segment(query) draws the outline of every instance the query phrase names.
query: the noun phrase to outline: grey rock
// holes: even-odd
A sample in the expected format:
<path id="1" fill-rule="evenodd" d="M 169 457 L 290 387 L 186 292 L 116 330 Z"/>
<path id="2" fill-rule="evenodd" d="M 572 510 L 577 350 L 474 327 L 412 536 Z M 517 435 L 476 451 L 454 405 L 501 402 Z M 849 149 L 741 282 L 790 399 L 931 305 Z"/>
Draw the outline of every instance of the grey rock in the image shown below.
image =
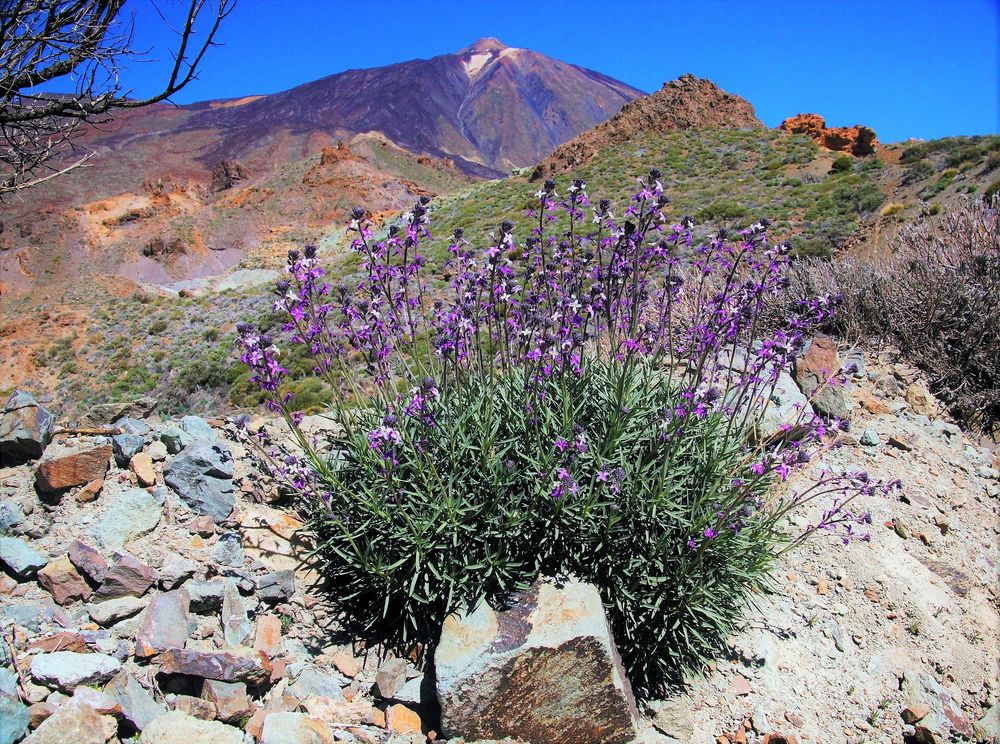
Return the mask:
<path id="1" fill-rule="evenodd" d="M 407 679 L 407 664 L 404 660 L 394 657 L 385 660 L 380 666 L 376 675 L 373 692 L 383 699 L 392 699 L 397 692 L 403 687 Z"/>
<path id="2" fill-rule="evenodd" d="M 135 616 L 146 607 L 148 601 L 139 597 L 127 596 L 86 605 L 91 619 L 100 626 L 107 627 L 127 618 Z"/>
<path id="3" fill-rule="evenodd" d="M 121 668 L 121 662 L 111 656 L 95 653 L 90 654 L 65 651 L 59 651 L 51 653 L 36 655 L 31 661 L 31 676 L 38 683 L 65 691 L 70 691 L 79 685 L 102 684 L 110 680 Z"/>
<path id="4" fill-rule="evenodd" d="M 234 568 L 239 568 L 243 566 L 245 557 L 240 534 L 235 532 L 231 532 L 221 534 L 211 551 L 212 557 L 217 563 Z"/>
<path id="5" fill-rule="evenodd" d="M 976 467 L 975 473 L 979 478 L 996 480 L 1000 479 L 1000 471 L 986 465 L 980 465 Z"/>
<path id="6" fill-rule="evenodd" d="M 216 432 L 205 420 L 197 416 L 187 415 L 182 418 L 179 425 L 180 429 L 191 436 L 193 440 L 214 441 L 218 439 Z"/>
<path id="7" fill-rule="evenodd" d="M 178 427 L 170 425 L 161 429 L 159 434 L 160 440 L 165 446 L 169 454 L 178 454 L 186 447 L 195 441 L 192 436 Z"/>
<path id="8" fill-rule="evenodd" d="M 391 700 L 412 706 L 429 705 L 435 702 L 435 693 L 432 680 L 428 677 L 421 675 L 407 680 L 394 694 Z"/>
<path id="9" fill-rule="evenodd" d="M 197 513 L 210 516 L 218 523 L 224 521 L 231 514 L 235 501 L 233 482 L 233 460 L 229 449 L 220 443 L 196 442 L 183 450 L 164 470 L 164 480 L 188 507 Z"/>
<path id="10" fill-rule="evenodd" d="M 275 712 L 268 715 L 264 720 L 260 744 L 319 744 L 325 740 L 316 731 L 316 724 L 310 720 L 306 714 L 293 712 Z"/>
<path id="11" fill-rule="evenodd" d="M 262 599 L 269 602 L 281 602 L 288 601 L 294 595 L 294 572 L 291 568 L 269 572 L 255 579 L 258 596 Z"/>
<path id="12" fill-rule="evenodd" d="M 146 451 L 154 462 L 160 462 L 166 459 L 167 455 L 169 454 L 166 445 L 161 440 L 157 440 L 146 446 Z"/>
<path id="13" fill-rule="evenodd" d="M 858 348 L 853 348 L 844 353 L 842 368 L 844 372 L 858 379 L 862 379 L 866 378 L 867 374 L 864 351 Z"/>
<path id="14" fill-rule="evenodd" d="M 105 692 L 115 698 L 122 707 L 123 715 L 138 731 L 144 730 L 151 721 L 167 712 L 164 706 L 156 702 L 152 695 L 138 682 L 124 672 L 120 672 L 105 688 Z"/>
<path id="15" fill-rule="evenodd" d="M 25 519 L 24 513 L 21 507 L 17 502 L 5 500 L 0 502 L 0 534 L 8 533 L 24 523 Z"/>
<path id="16" fill-rule="evenodd" d="M 751 718 L 751 723 L 753 730 L 759 734 L 763 734 L 767 733 L 769 727 L 766 713 L 761 705 L 754 708 Z"/>
<path id="17" fill-rule="evenodd" d="M 16 674 L 4 667 L 0 666 L 0 695 L 17 696 L 18 678 Z"/>
<path id="18" fill-rule="evenodd" d="M 0 537 L 0 562 L 16 579 L 25 580 L 33 578 L 49 561 L 48 557 L 30 546 L 24 539 L 13 537 Z"/>
<path id="19" fill-rule="evenodd" d="M 189 593 L 191 611 L 197 613 L 209 613 L 221 610 L 225 588 L 225 583 L 221 580 L 187 581 L 183 586 Z"/>
<path id="20" fill-rule="evenodd" d="M 150 432 L 150 427 L 148 423 L 141 419 L 125 416 L 114 422 L 113 426 L 121 430 L 122 433 L 135 435 L 144 436 Z"/>
<path id="21" fill-rule="evenodd" d="M 290 693 L 300 700 L 315 695 L 330 698 L 334 700 L 345 700 L 341 688 L 347 685 L 347 680 L 335 673 L 308 663 L 300 671 L 288 689 Z"/>
<path id="22" fill-rule="evenodd" d="M 652 724 L 658 731 L 666 737 L 666 744 L 687 744 L 693 739 L 695 731 L 691 700 L 682 696 L 668 700 L 652 702 Z"/>
<path id="23" fill-rule="evenodd" d="M 98 522 L 91 530 L 91 534 L 98 543 L 107 550 L 121 550 L 132 538 L 151 532 L 161 520 L 162 508 L 153 495 L 141 488 L 131 488 L 111 499 Z"/>
<path id="24" fill-rule="evenodd" d="M 41 605 L 28 603 L 9 605 L 0 610 L 0 615 L 7 617 L 14 624 L 34 632 L 39 632 L 43 620 L 51 619 L 53 615 L 51 610 Z M 0 645 L 5 650 L 5 646 Z"/>
<path id="25" fill-rule="evenodd" d="M 843 632 L 841 626 L 835 620 L 831 625 L 831 635 L 834 641 L 835 646 L 838 651 L 843 652 L 847 649 L 846 648 Z"/>
<path id="26" fill-rule="evenodd" d="M 150 602 L 143 615 L 142 623 L 136 637 L 135 651 L 136 657 L 149 657 L 168 649 L 184 648 L 189 634 L 189 618 L 190 599 L 187 590 L 183 588 L 155 596 Z"/>
<path id="27" fill-rule="evenodd" d="M 157 407 L 157 399 L 145 396 L 130 401 L 101 404 L 95 406 L 88 410 L 81 419 L 81 426 L 100 426 L 116 421 L 124 417 L 142 419 L 151 415 Z"/>
<path id="28" fill-rule="evenodd" d="M 164 589 L 173 589 L 181 584 L 194 575 L 199 566 L 195 562 L 176 553 L 171 553 L 164 561 L 159 571 L 160 575 L 161 583 Z"/>
<path id="29" fill-rule="evenodd" d="M 165 713 L 149 722 L 143 731 L 138 744 L 245 744 L 244 734 L 240 729 L 215 721 L 201 720 L 178 710 Z"/>
<path id="30" fill-rule="evenodd" d="M 32 395 L 25 391 L 15 390 L 8 399 L 0 413 L 0 466 L 9 465 L 17 465 L 40 457 L 52 438 L 55 420 L 52 414 L 40 405 Z"/>
<path id="31" fill-rule="evenodd" d="M 121 468 L 127 467 L 133 456 L 142 450 L 145 443 L 143 436 L 132 434 L 120 434 L 112 437 L 112 446 L 116 464 Z"/>
<path id="32" fill-rule="evenodd" d="M 560 586 L 541 580 L 515 598 L 507 611 L 495 611 L 484 602 L 472 612 L 456 614 L 446 618 L 435 654 L 436 688 L 441 710 L 442 734 L 476 740 L 515 737 L 552 744 L 574 744 L 578 742 L 629 742 L 637 737 L 638 712 L 612 638 L 597 587 L 570 579 Z"/>
<path id="33" fill-rule="evenodd" d="M 239 592 L 236 582 L 230 579 L 225 582 L 221 619 L 222 623 L 224 640 L 230 646 L 240 646 L 250 637 L 251 627 L 246 604 Z"/>
<path id="34" fill-rule="evenodd" d="M 875 430 L 869 428 L 864 430 L 859 440 L 861 445 L 865 446 L 874 447 L 881 444 L 881 439 Z"/>
<path id="35" fill-rule="evenodd" d="M 30 720 L 28 708 L 15 697 L 0 694 L 0 744 L 13 744 L 21 739 L 27 734 Z"/>
<path id="36" fill-rule="evenodd" d="M 994 704 L 974 723 L 974 731 L 978 742 L 983 742 L 995 741 L 1000 741 L 1000 704 Z"/>
<path id="37" fill-rule="evenodd" d="M 780 372 L 758 424 L 758 436 L 765 441 L 785 431 L 784 437 L 791 439 L 798 439 L 806 429 L 794 423 L 801 421 L 809 421 L 813 411 L 811 406 L 789 374 Z"/>

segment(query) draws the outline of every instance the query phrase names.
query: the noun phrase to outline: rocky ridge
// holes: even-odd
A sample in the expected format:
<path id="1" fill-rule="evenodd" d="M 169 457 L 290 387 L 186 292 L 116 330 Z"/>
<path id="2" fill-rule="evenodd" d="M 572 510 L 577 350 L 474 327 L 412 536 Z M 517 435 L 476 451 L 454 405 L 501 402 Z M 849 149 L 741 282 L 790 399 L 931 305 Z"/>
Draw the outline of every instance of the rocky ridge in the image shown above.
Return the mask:
<path id="1" fill-rule="evenodd" d="M 532 175 L 533 180 L 553 174 L 571 170 L 589 162 L 598 152 L 610 146 L 627 140 L 641 132 L 660 133 L 684 129 L 724 128 L 745 129 L 763 129 L 764 125 L 757 117 L 751 104 L 739 96 L 725 92 L 712 81 L 685 74 L 675 80 L 665 83 L 661 89 L 650 95 L 627 104 L 622 110 L 605 122 L 560 146 L 536 167 Z"/>
<path id="2" fill-rule="evenodd" d="M 854 371 L 853 385 L 833 390 L 819 405 L 851 416 L 853 427 L 803 480 L 826 470 L 867 470 L 873 477 L 905 480 L 899 500 L 858 503 L 873 514 L 872 540 L 840 547 L 819 538 L 783 559 L 774 595 L 764 596 L 724 655 L 672 699 L 643 702 L 635 719 L 604 619 L 583 585 L 539 590 L 514 606 L 513 615 L 458 617 L 446 628 L 441 680 L 411 660 L 360 648 L 342 634 L 316 574 L 302 558 L 309 546 L 298 515 L 261 476 L 259 460 L 238 433 L 238 424 L 280 440 L 288 434 L 280 421 L 266 418 L 162 420 L 141 400 L 129 410 L 98 411 L 84 429 L 60 429 L 34 400 L 20 394 L 1 416 L 0 452 L 51 437 L 38 459 L 0 468 L 0 742 L 219 742 L 459 742 L 456 726 L 484 738 L 527 741 L 562 716 L 594 726 L 589 740 L 714 744 L 994 741 L 1000 733 L 997 582 L 1000 487 L 997 455 L 945 419 L 914 368 L 846 352 L 819 337 L 810 347 L 785 387 L 808 389 L 817 371 L 836 364 Z M 584 712 L 571 707 L 584 685 L 574 682 L 563 692 L 546 668 L 560 670 L 559 680 L 601 680 L 607 691 Z M 320 415 L 306 418 L 304 429 L 320 436 L 332 423 Z M 802 528 L 820 515 L 796 514 L 789 528 Z M 481 629 L 498 627 L 494 640 Z"/>

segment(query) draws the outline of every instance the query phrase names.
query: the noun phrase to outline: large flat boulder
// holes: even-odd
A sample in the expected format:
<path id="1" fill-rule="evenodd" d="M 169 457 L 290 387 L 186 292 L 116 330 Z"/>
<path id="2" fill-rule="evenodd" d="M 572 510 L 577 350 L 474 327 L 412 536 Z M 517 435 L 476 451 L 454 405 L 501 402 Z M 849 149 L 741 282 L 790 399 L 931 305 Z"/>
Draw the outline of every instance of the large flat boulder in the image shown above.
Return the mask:
<path id="1" fill-rule="evenodd" d="M 574 744 L 581 742 L 627 743 L 636 739 L 638 716 L 632 692 L 612 638 L 598 590 L 595 586 L 571 580 L 560 585 L 542 580 L 516 598 L 507 611 L 497 611 L 482 603 L 474 612 L 454 615 L 446 619 L 434 659 L 443 733 L 472 740 L 512 737 L 550 744 Z"/>
<path id="2" fill-rule="evenodd" d="M 235 501 L 233 478 L 233 458 L 228 448 L 219 442 L 197 441 L 178 454 L 164 471 L 164 479 L 167 485 L 175 491 L 188 508 L 199 514 L 210 516 L 219 524 L 231 515 Z"/>
<path id="3" fill-rule="evenodd" d="M 112 451 L 111 445 L 101 445 L 67 454 L 42 462 L 36 472 L 36 485 L 41 492 L 53 493 L 76 486 L 99 480 L 103 480 L 109 468 Z"/>

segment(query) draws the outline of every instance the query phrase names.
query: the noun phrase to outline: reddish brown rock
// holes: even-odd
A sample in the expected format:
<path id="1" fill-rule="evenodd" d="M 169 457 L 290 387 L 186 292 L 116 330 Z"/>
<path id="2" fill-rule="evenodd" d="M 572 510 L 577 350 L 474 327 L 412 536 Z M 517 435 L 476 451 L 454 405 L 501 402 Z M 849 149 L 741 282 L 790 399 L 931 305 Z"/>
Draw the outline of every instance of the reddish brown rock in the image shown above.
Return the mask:
<path id="1" fill-rule="evenodd" d="M 461 736 L 471 740 L 513 737 L 550 744 L 573 744 L 598 741 L 613 744 L 632 742 L 637 736 L 637 713 L 630 686 L 613 643 L 599 592 L 594 586 L 570 580 L 560 585 L 542 580 L 516 597 L 508 610 L 496 611 L 484 603 L 471 613 L 454 615 L 445 620 L 440 641 L 435 651 L 436 689 L 441 708 L 442 731 L 448 738 Z"/>
<path id="2" fill-rule="evenodd" d="M 135 475 L 140 486 L 146 487 L 155 485 L 156 481 L 156 477 L 152 459 L 150 455 L 144 452 L 140 452 L 133 456 L 129 464 L 130 469 Z"/>
<path id="3" fill-rule="evenodd" d="M 158 577 L 154 569 L 127 553 L 117 553 L 115 557 L 115 561 L 108 570 L 104 580 L 94 596 L 95 601 L 102 601 L 127 596 L 140 597 L 157 581 Z"/>
<path id="4" fill-rule="evenodd" d="M 51 561 L 37 573 L 38 583 L 51 594 L 56 603 L 63 605 L 78 600 L 87 600 L 91 594 L 90 588 L 68 557 L 63 557 Z"/>
<path id="5" fill-rule="evenodd" d="M 67 631 L 62 631 L 51 635 L 33 639 L 29 643 L 29 648 L 38 650 L 44 653 L 50 653 L 58 651 L 70 651 L 80 653 L 86 652 L 86 645 L 82 636 L 78 633 Z"/>
<path id="6" fill-rule="evenodd" d="M 421 719 L 418 713 L 405 705 L 399 704 L 395 704 L 388 707 L 386 711 L 386 726 L 389 731 L 394 734 L 409 733 L 421 733 L 423 726 Z"/>
<path id="7" fill-rule="evenodd" d="M 745 696 L 751 694 L 752 689 L 748 681 L 741 675 L 736 675 L 729 687 L 729 692 L 736 696 Z"/>
<path id="8" fill-rule="evenodd" d="M 135 655 L 140 658 L 146 658 L 168 649 L 181 649 L 186 644 L 188 637 L 190 598 L 187 590 L 182 588 L 154 596 L 144 613 L 142 624 L 136 636 Z"/>
<path id="9" fill-rule="evenodd" d="M 779 125 L 779 129 L 794 134 L 802 134 L 810 137 L 820 146 L 832 151 L 842 152 L 859 157 L 872 155 L 880 144 L 873 129 L 859 125 L 848 127 L 827 127 L 824 119 L 816 114 L 800 114 L 785 120 Z"/>
<path id="10" fill-rule="evenodd" d="M 108 693 L 86 686 L 80 686 L 75 689 L 71 700 L 86 705 L 101 715 L 113 715 L 118 716 L 122 714 L 122 707 L 120 703 Z"/>
<path id="11" fill-rule="evenodd" d="M 213 680 L 205 680 L 202 690 L 202 698 L 211 702 L 215 707 L 218 720 L 229 723 L 239 721 L 249 716 L 254 712 L 254 708 L 247 695 L 246 685 L 242 683 L 230 683 Z"/>
<path id="12" fill-rule="evenodd" d="M 92 708 L 76 700 L 71 700 L 59 706 L 50 716 L 46 718 L 26 741 L 32 744 L 96 744 L 103 744 L 113 737 L 117 730 L 117 723 L 114 717 L 100 714 Z"/>
<path id="13" fill-rule="evenodd" d="M 230 189 L 242 182 L 248 178 L 248 174 L 245 168 L 238 162 L 234 160 L 225 160 L 216 164 L 212 171 L 212 179 L 210 189 L 213 193 Z"/>
<path id="14" fill-rule="evenodd" d="M 254 645 L 255 649 L 264 653 L 271 658 L 276 657 L 281 649 L 282 639 L 280 618 L 273 614 L 265 614 L 258 617 Z"/>
<path id="15" fill-rule="evenodd" d="M 177 695 L 174 700 L 174 710 L 180 711 L 197 719 L 209 721 L 214 720 L 217 712 L 216 707 L 211 701 L 200 698 L 184 695 Z"/>
<path id="16" fill-rule="evenodd" d="M 81 487 L 75 494 L 77 501 L 81 503 L 88 503 L 97 499 L 104 485 L 104 480 L 101 478 L 90 482 Z"/>
<path id="17" fill-rule="evenodd" d="M 913 725 L 920 721 L 931 713 L 930 708 L 923 704 L 914 704 L 904 708 L 901 712 L 901 717 L 905 723 Z"/>
<path id="18" fill-rule="evenodd" d="M 56 708 L 53 704 L 46 702 L 35 703 L 28 707 L 29 719 L 29 725 L 31 729 L 35 729 L 55 712 Z"/>
<path id="19" fill-rule="evenodd" d="M 78 570 L 91 581 L 97 584 L 103 582 L 107 574 L 109 564 L 102 554 L 92 547 L 79 541 L 75 541 L 70 545 L 67 555 L 69 559 Z"/>
<path id="20" fill-rule="evenodd" d="M 109 467 L 112 454 L 112 445 L 102 445 L 93 448 L 72 453 L 43 462 L 36 471 L 36 485 L 41 492 L 54 493 L 72 487 L 103 479 Z"/>
<path id="21" fill-rule="evenodd" d="M 265 656 L 255 651 L 243 648 L 237 648 L 226 651 L 215 651 L 192 649 L 172 649 L 162 652 L 158 658 L 162 672 L 170 674 L 185 674 L 227 682 L 244 682 L 251 685 L 261 684 L 268 680 L 270 675 L 270 666 Z"/>
<path id="22" fill-rule="evenodd" d="M 850 419 L 853 404 L 838 376 L 841 366 L 836 344 L 832 339 L 819 333 L 813 338 L 804 354 L 795 360 L 795 370 L 796 380 L 801 390 L 809 399 L 814 409 L 823 415 L 842 419 Z"/>
<path id="23" fill-rule="evenodd" d="M 216 526 L 212 517 L 205 515 L 196 518 L 187 525 L 189 531 L 202 537 L 211 537 L 215 532 Z"/>

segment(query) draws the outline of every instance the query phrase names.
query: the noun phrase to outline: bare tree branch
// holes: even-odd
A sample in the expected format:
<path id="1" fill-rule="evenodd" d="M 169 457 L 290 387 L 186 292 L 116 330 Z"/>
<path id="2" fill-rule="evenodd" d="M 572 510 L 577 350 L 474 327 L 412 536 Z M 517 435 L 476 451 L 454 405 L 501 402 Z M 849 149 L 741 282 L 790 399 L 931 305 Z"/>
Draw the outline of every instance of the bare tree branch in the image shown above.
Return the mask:
<path id="1" fill-rule="evenodd" d="M 146 106 L 169 99 L 197 77 L 197 70 L 223 21 L 235 8 L 236 0 L 188 0 L 184 23 L 177 31 L 177 48 L 170 53 L 174 63 L 159 93 L 137 100 L 122 86 L 119 73 L 124 62 L 142 55 L 133 48 L 133 21 L 122 18 L 125 0 L 0 0 L 0 197 L 50 180 L 83 165 L 94 153 L 88 153 L 67 164 L 65 159 L 85 125 L 100 124 L 118 111 Z M 38 86 L 51 87 L 53 82 L 65 80 L 71 87 L 66 95 L 38 92 Z M 204 37 L 195 30 L 200 18 L 211 23 Z"/>

